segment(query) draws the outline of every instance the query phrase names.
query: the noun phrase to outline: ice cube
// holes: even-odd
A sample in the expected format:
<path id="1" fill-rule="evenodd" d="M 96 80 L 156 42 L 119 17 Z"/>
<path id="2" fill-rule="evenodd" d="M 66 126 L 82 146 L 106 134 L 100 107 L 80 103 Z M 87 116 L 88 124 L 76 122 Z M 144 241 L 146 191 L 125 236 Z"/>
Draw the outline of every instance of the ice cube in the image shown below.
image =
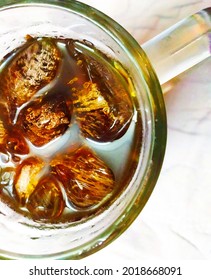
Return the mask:
<path id="1" fill-rule="evenodd" d="M 15 172 L 15 168 L 11 167 L 6 167 L 4 168 L 0 167 L 0 193 L 2 189 L 2 188 L 7 187 L 12 185 L 14 177 Z"/>
<path id="2" fill-rule="evenodd" d="M 0 119 L 0 144 L 1 146 L 4 142 L 5 137 L 7 136 L 7 132 L 4 125 L 3 121 Z"/>
<path id="3" fill-rule="evenodd" d="M 8 104 L 11 111 L 11 117 L 14 118 L 17 107 L 21 106 L 21 105 L 30 100 L 30 99 L 36 92 L 49 83 L 54 79 L 57 73 L 60 61 L 60 52 L 55 44 L 52 39 L 48 38 L 43 38 L 38 40 L 30 39 L 26 47 L 22 49 L 17 50 L 16 54 L 9 63 L 3 70 L 0 76 L 0 88 L 1 96 Z"/>
<path id="4" fill-rule="evenodd" d="M 0 104 L 0 110 L 1 114 L 0 121 L 0 150 L 4 152 L 4 153 L 8 153 L 9 152 L 13 156 L 18 154 L 19 155 L 29 154 L 29 149 L 27 144 L 21 132 L 17 126 L 11 124 L 6 107 L 2 104 Z"/>
<path id="5" fill-rule="evenodd" d="M 124 100 L 124 93 L 121 97 L 121 92 L 119 92 L 119 96 L 112 96 L 107 88 L 107 92 L 101 90 L 97 83 L 89 82 L 84 83 L 83 88 L 72 93 L 74 111 L 76 115 L 76 119 L 78 123 L 82 133 L 84 137 L 95 141 L 104 142 L 109 142 L 119 138 L 126 132 L 131 120 L 132 116 L 132 112 L 131 103 L 128 104 L 126 97 Z"/>
<path id="6" fill-rule="evenodd" d="M 20 203 L 24 205 L 25 203 L 28 199 L 31 194 L 34 190 L 40 178 L 42 172 L 41 172 L 44 166 L 44 162 L 40 159 L 36 157 L 31 157 L 26 159 L 18 166 L 16 170 L 16 174 L 14 180 L 14 192 Z"/>
<path id="7" fill-rule="evenodd" d="M 71 113 L 63 97 L 54 95 L 56 96 L 48 96 L 44 99 L 40 99 L 31 103 L 20 112 L 19 116 L 18 121 L 25 136 L 30 140 L 32 144 L 39 147 L 44 145 L 48 143 L 55 138 L 63 134 L 69 126 L 71 118 Z"/>
<path id="8" fill-rule="evenodd" d="M 7 135 L 5 138 L 5 146 L 7 151 L 13 155 L 24 155 L 29 153 L 29 148 L 24 137 L 23 136 L 20 130 L 16 127 L 11 127 L 7 134 Z"/>
<path id="9" fill-rule="evenodd" d="M 60 216 L 64 210 L 65 204 L 61 190 L 59 185 L 57 181 L 53 176 L 47 175 L 40 180 L 37 186 L 31 195 L 30 196 L 27 205 L 26 205 L 33 219 L 38 220 L 45 220 L 54 219 Z"/>
<path id="10" fill-rule="evenodd" d="M 51 163 L 52 169 L 53 174 L 62 182 L 66 192 L 67 196 L 72 204 L 78 207 L 85 208 L 98 205 L 100 203 L 107 200 L 110 196 L 114 188 L 115 179 L 112 171 L 91 149 L 85 146 L 83 146 L 74 151 L 69 152 L 71 153 L 66 153 L 53 160 Z"/>

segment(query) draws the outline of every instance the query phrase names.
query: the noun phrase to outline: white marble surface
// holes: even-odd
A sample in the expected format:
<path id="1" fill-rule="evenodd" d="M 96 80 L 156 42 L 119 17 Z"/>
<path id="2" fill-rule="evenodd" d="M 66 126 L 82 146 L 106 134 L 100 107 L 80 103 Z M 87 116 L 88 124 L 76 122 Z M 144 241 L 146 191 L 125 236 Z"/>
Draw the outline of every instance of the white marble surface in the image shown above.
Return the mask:
<path id="1" fill-rule="evenodd" d="M 173 87 L 165 96 L 168 121 L 168 139 L 165 159 L 161 173 L 155 189 L 143 211 L 127 231 L 111 244 L 88 258 L 93 261 L 101 259 L 116 260 L 173 259 L 198 259 L 211 259 L 211 128 L 211 59 L 207 59 L 189 71 L 181 75 L 172 82 Z M 105 1 L 93 0 L 82 1 L 99 9 L 118 21 L 135 37 L 140 44 L 151 38 L 183 18 L 211 5 L 211 0 L 198 1 L 192 0 L 161 0 L 157 1 L 151 0 L 109 0 Z"/>

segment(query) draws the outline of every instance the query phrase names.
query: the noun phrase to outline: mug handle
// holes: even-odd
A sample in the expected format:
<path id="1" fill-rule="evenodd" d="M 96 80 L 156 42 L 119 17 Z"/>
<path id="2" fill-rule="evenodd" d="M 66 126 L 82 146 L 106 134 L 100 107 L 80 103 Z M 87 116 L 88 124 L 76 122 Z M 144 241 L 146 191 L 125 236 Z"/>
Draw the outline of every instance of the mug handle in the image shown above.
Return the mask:
<path id="1" fill-rule="evenodd" d="M 179 22 L 155 37 L 143 44 L 142 47 L 152 64 L 156 72 L 161 85 L 162 85 L 176 76 L 207 58 L 211 55 L 211 7 L 199 12 Z"/>

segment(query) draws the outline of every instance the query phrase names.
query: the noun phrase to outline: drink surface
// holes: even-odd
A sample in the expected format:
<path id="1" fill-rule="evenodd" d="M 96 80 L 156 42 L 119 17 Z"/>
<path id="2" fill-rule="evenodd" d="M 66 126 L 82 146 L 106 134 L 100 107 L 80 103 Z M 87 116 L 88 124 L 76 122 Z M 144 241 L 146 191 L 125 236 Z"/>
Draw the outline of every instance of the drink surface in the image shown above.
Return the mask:
<path id="1" fill-rule="evenodd" d="M 0 67 L 0 199 L 15 211 L 34 220 L 48 223 L 73 222 L 88 218 L 99 213 L 108 207 L 128 185 L 135 171 L 141 146 L 141 123 L 140 112 L 136 111 L 134 92 L 130 78 L 127 72 L 119 63 L 103 54 L 88 42 L 81 42 L 70 39 L 34 38 L 27 36 L 26 43 L 6 56 Z"/>

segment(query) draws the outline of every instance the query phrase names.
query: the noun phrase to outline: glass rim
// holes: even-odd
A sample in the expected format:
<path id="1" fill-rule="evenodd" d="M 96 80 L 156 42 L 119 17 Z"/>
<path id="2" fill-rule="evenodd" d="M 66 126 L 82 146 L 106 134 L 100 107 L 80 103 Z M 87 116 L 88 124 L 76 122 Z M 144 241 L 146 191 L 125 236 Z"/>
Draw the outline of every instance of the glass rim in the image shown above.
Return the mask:
<path id="1" fill-rule="evenodd" d="M 123 213 L 115 222 L 115 230 L 113 224 L 102 233 L 90 242 L 90 241 L 78 247 L 56 254 L 52 254 L 50 257 L 60 259 L 79 259 L 96 252 L 109 244 L 124 232 L 137 217 L 147 202 L 156 184 L 161 168 L 165 152 L 167 133 L 166 114 L 162 91 L 158 80 L 151 64 L 141 47 L 136 41 L 124 28 L 111 18 L 96 9 L 78 1 L 70 1 L 46 0 L 42 1 L 38 0 L 27 0 L 17 1 L 13 0 L 0 4 L 0 12 L 6 9 L 15 8 L 26 6 L 50 6 L 63 8 L 69 11 L 80 15 L 91 21 L 102 29 L 116 40 L 133 62 L 135 67 L 141 71 L 148 89 L 149 98 L 154 122 L 152 125 L 153 140 L 151 143 L 151 161 L 146 171 L 148 179 L 146 185 L 141 192 L 135 197 L 133 202 L 125 209 Z M 41 255 L 36 258 L 50 258 L 49 255 L 43 256 Z M 143 62 L 146 67 L 147 68 L 143 69 Z M 31 258 L 31 256 L 25 256 L 25 258 Z M 8 253 L 9 257 L 12 255 Z"/>

